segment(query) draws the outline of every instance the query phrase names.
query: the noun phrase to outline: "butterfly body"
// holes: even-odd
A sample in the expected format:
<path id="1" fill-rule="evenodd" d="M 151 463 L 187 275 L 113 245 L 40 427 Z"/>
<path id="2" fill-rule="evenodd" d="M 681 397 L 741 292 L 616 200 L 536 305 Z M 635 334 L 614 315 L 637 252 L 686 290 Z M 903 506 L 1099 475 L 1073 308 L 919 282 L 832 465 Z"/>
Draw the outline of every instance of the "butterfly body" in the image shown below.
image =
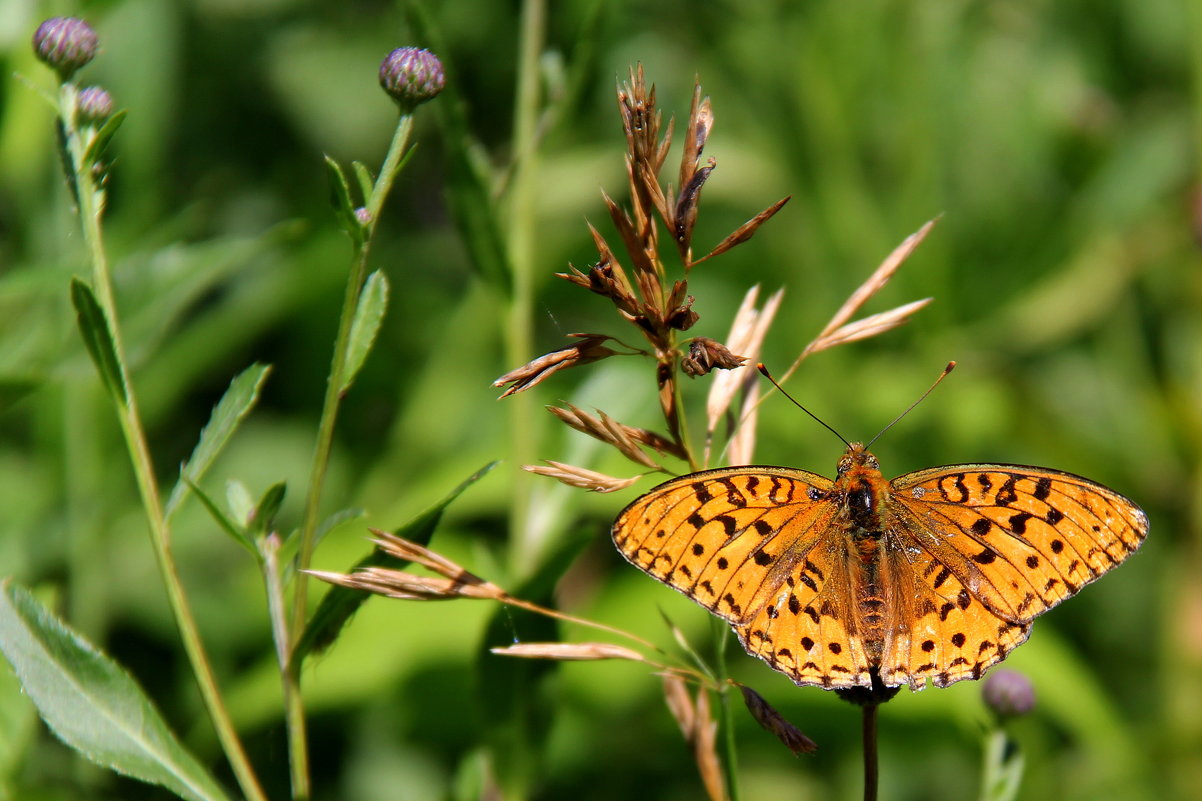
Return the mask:
<path id="1" fill-rule="evenodd" d="M 626 559 L 730 622 L 747 650 L 798 683 L 832 689 L 871 686 L 874 674 L 885 686 L 923 687 L 928 679 L 940 687 L 981 674 L 1028 637 L 1031 620 L 1126 558 L 1142 541 L 1149 527 L 1144 513 L 1125 497 L 1084 478 L 1042 468 L 986 464 L 939 467 L 885 480 L 875 457 L 857 442 L 840 459 L 835 480 L 790 467 L 752 466 L 703 471 L 668 481 L 633 502 L 619 515 L 611 533 Z"/>

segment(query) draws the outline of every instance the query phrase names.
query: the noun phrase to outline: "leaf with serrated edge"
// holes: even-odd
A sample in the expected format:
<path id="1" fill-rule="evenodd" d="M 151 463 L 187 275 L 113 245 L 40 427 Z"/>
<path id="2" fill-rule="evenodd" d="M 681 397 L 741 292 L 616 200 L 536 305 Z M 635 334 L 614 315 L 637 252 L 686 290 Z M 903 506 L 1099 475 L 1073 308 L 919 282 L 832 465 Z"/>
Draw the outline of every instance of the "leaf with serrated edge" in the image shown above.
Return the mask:
<path id="1" fill-rule="evenodd" d="M 382 271 L 378 270 L 370 275 L 365 283 L 353 318 L 347 345 L 346 360 L 340 392 L 344 392 L 349 389 L 372 347 L 383 319 L 387 305 L 389 288 L 387 279 Z"/>
<path id="2" fill-rule="evenodd" d="M 94 762 L 127 776 L 162 786 L 181 797 L 195 801 L 216 801 L 229 799 L 223 790 L 176 738 L 142 690 L 123 669 L 58 620 L 25 589 L 8 580 L 0 588 L 0 647 L 45 721 L 63 741 Z"/>
<path id="3" fill-rule="evenodd" d="M 165 514 L 169 519 L 184 498 L 189 483 L 198 483 L 227 443 L 239 425 L 255 404 L 264 381 L 270 370 L 269 366 L 255 363 L 236 377 L 214 409 L 209 421 L 201 432 L 198 442 L 190 458 L 181 470 L 181 479 L 172 491 L 165 508 Z"/>

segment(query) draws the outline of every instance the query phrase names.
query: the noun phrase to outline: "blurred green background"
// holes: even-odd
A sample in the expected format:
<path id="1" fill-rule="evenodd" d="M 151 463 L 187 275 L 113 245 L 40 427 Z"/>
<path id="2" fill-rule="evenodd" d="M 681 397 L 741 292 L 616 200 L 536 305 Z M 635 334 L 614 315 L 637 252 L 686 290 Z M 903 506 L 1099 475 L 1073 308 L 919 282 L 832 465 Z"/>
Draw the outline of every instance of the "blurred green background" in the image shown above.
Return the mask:
<path id="1" fill-rule="evenodd" d="M 868 312 L 933 295 L 911 326 L 807 359 L 789 389 L 848 438 L 868 438 L 919 394 L 950 358 L 960 362 L 953 378 L 874 447 L 888 476 L 952 461 L 1037 463 L 1087 475 L 1139 501 L 1153 522 L 1147 545 L 1124 567 L 1045 617 L 1006 663 L 1032 677 L 1040 705 L 1014 729 L 1029 759 L 1021 799 L 1194 798 L 1202 784 L 1202 477 L 1198 457 L 1202 431 L 1202 208 L 1196 181 L 1202 18 L 1196 4 L 1154 0 L 652 2 L 551 2 L 542 65 L 552 109 L 534 167 L 533 349 L 514 362 L 504 347 L 508 302 L 474 267 L 447 200 L 449 141 L 433 103 L 418 112 L 418 148 L 388 205 L 373 259 L 394 287 L 383 335 L 343 409 L 326 507 L 361 507 L 369 524 L 394 529 L 494 458 L 503 463 L 454 503 L 432 545 L 510 590 L 537 573 L 560 577 L 555 597 L 562 608 L 672 644 L 656 610 L 663 609 L 705 651 L 716 632 L 704 611 L 624 564 L 605 536 L 612 516 L 652 480 L 612 497 L 534 483 L 535 511 L 520 541 L 508 533 L 518 459 L 553 458 L 624 476 L 635 470 L 540 411 L 561 398 L 639 426 L 657 422 L 652 370 L 630 358 L 558 374 L 534 390 L 498 404 L 491 379 L 582 330 L 626 335 L 605 302 L 552 276 L 595 259 L 585 219 L 610 232 L 599 188 L 624 201 L 623 144 L 612 90 L 632 62 L 643 62 L 665 112 L 685 117 L 695 75 L 713 100 L 717 124 L 707 150 L 719 165 L 706 186 L 695 240 L 702 249 L 784 194 L 794 199 L 748 243 L 694 271 L 698 334 L 723 339 L 742 293 L 752 284 L 787 293 L 763 357 L 780 372 L 889 250 L 931 217 L 944 217 Z M 230 783 L 174 632 L 115 421 L 75 332 L 66 283 L 88 269 L 55 153 L 52 112 L 13 73 L 49 88 L 50 72 L 33 60 L 28 39 L 42 17 L 78 13 L 98 28 L 104 52 L 84 73 L 131 112 L 115 144 L 107 232 L 138 390 L 161 475 L 170 482 L 230 378 L 254 360 L 275 365 L 262 404 L 205 483 L 219 497 L 232 477 L 259 493 L 281 478 L 290 482 L 281 525 L 296 526 L 350 249 L 329 211 L 322 153 L 379 166 L 397 114 L 375 81 L 381 57 L 416 39 L 405 3 L 224 0 L 52 3 L 0 0 L 0 573 L 34 586 L 75 627 L 132 670 L 182 737 Z M 556 637 L 544 624 L 476 602 L 421 604 L 372 600 L 305 678 L 318 798 L 477 799 L 497 771 L 528 798 L 702 798 L 702 785 L 651 672 L 635 663 L 515 664 L 481 652 L 486 625 L 504 640 Z M 287 797 L 286 752 L 263 594 L 252 564 L 193 502 L 177 524 L 176 550 L 223 687 L 272 797 Z M 820 744 L 817 756 L 796 759 L 739 713 L 739 773 L 745 798 L 857 798 L 860 792 L 859 713 L 827 692 L 793 684 L 740 653 L 731 668 Z M 975 798 L 985 712 L 973 681 L 901 695 L 881 710 L 882 799 Z M 512 149 L 520 3 L 446 0 L 425 9 L 472 134 L 500 182 Z M 79 759 L 36 722 L 5 664 L 0 675 L 0 786 L 10 799 L 165 798 L 163 791 L 119 779 Z M 839 442 L 777 398 L 762 407 L 758 460 L 833 473 Z M 363 519 L 332 532 L 317 553 L 318 567 L 343 570 L 368 550 Z M 521 453 L 510 442 L 514 415 L 535 421 Z M 490 766 L 489 745 L 499 743 L 506 762 Z M 704 378 L 687 395 L 703 403 Z"/>

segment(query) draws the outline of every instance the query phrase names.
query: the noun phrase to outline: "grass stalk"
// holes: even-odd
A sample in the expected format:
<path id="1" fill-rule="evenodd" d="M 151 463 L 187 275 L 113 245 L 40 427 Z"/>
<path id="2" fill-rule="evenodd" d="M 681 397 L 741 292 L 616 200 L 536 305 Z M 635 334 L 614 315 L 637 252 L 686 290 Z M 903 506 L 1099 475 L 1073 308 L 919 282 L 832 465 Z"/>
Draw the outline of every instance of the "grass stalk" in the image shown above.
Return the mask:
<path id="1" fill-rule="evenodd" d="M 506 315 L 504 336 L 505 354 L 508 363 L 519 364 L 529 359 L 533 350 L 532 320 L 536 221 L 535 205 L 537 185 L 537 149 L 540 85 L 539 61 L 543 45 L 546 20 L 545 0 L 523 0 L 514 129 L 514 162 L 506 229 L 508 233 L 507 248 L 513 275 L 512 290 Z M 540 549 L 531 526 L 531 507 L 532 478 L 524 472 L 517 472 L 510 502 L 511 540 L 511 564 L 519 574 L 532 566 Z M 535 452 L 533 408 L 527 401 L 510 404 L 510 451 L 515 464 L 531 463 Z"/>

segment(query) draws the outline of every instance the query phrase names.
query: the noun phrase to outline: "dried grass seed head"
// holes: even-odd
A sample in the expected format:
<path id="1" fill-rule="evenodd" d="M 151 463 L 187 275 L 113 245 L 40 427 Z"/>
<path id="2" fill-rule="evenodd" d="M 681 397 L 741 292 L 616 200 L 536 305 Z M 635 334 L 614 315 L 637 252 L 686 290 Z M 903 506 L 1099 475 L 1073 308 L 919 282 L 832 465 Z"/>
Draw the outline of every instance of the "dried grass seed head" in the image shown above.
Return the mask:
<path id="1" fill-rule="evenodd" d="M 590 363 L 616 354 L 615 350 L 605 347 L 603 343 L 613 338 L 606 335 L 582 333 L 575 333 L 568 336 L 581 339 L 577 344 L 556 350 L 543 355 L 520 367 L 513 370 L 494 380 L 492 386 L 497 387 L 510 386 L 499 398 L 504 398 L 536 385 L 552 374 L 561 370 Z"/>

